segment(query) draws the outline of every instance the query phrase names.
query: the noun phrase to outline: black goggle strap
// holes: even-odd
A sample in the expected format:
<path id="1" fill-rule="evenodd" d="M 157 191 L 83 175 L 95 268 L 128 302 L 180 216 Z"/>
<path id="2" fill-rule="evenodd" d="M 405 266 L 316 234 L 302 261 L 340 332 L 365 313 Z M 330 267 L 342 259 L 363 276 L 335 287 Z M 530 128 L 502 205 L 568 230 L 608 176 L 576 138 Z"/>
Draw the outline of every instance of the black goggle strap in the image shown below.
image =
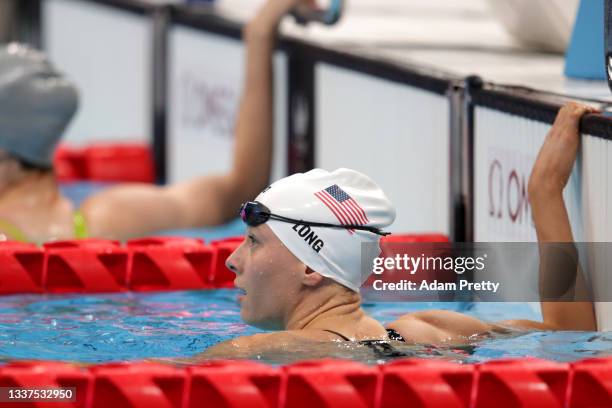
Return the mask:
<path id="1" fill-rule="evenodd" d="M 278 215 L 272 214 L 266 206 L 257 202 L 248 202 L 243 205 L 240 212 L 241 218 L 250 226 L 258 226 L 268 221 L 270 218 L 278 221 L 310 226 L 317 227 L 335 228 L 346 229 L 363 230 L 383 236 L 390 235 L 390 233 L 382 231 L 378 228 L 370 226 L 347 224 L 349 225 L 340 225 L 327 223 L 304 221 Z"/>
<path id="2" fill-rule="evenodd" d="M 298 220 L 274 214 L 270 214 L 270 219 L 274 219 L 279 221 L 311 226 L 316 227 L 336 228 L 345 229 L 363 230 L 383 236 L 390 235 L 390 233 L 382 231 L 378 228 L 369 226 L 347 224 L 349 225 L 341 225 L 326 223 L 306 221 L 302 220 Z"/>

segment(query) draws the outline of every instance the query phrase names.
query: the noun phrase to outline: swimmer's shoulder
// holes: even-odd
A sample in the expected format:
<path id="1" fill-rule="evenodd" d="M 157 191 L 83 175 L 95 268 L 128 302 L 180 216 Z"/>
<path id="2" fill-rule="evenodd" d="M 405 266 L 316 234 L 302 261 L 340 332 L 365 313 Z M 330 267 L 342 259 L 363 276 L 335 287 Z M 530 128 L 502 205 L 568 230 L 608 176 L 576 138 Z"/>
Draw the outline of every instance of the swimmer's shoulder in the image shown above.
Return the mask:
<path id="1" fill-rule="evenodd" d="M 247 336 L 242 336 L 227 340 L 210 347 L 203 352 L 192 358 L 188 361 L 193 362 L 206 359 L 225 358 L 248 358 L 253 356 L 281 350 L 285 351 L 296 347 L 312 345 L 318 343 L 345 342 L 332 332 L 318 329 L 308 329 L 306 330 L 292 330 L 267 333 L 263 333 Z M 375 340 L 381 340 L 377 337 L 367 336 Z"/>
<path id="2" fill-rule="evenodd" d="M 68 200 L 62 198 L 52 205 L 36 206 L 26 207 L 22 206 L 15 208 L 3 208 L 0 212 L 0 241 L 8 240 L 41 244 L 50 240 L 55 240 L 70 239 L 74 238 L 73 217 L 73 204 Z"/>
<path id="3" fill-rule="evenodd" d="M 10 241 L 29 242 L 33 241 L 23 232 L 23 230 L 14 223 L 4 218 L 0 217 L 0 241 Z"/>
<path id="4" fill-rule="evenodd" d="M 399 333 L 407 342 L 415 343 L 438 344 L 451 344 L 469 343 L 476 336 L 491 332 L 495 326 L 467 315 L 452 311 L 444 310 L 427 310 L 406 314 L 401 316 L 396 320 L 386 325 L 387 328 L 392 329 Z"/>

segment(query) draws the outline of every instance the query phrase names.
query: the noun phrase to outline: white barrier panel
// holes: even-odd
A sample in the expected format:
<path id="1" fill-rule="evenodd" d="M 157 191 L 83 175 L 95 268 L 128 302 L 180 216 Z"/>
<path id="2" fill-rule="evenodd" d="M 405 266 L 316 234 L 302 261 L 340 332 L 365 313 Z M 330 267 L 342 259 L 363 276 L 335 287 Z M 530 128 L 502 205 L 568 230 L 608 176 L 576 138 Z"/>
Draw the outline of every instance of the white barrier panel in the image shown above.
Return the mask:
<path id="1" fill-rule="evenodd" d="M 169 70 L 168 109 L 169 113 L 168 132 L 168 154 L 169 172 L 168 177 L 170 182 L 182 181 L 200 175 L 215 172 L 225 172 L 230 168 L 233 158 L 234 126 L 242 90 L 244 74 L 245 48 L 242 42 L 236 39 L 181 26 L 172 26 L 169 35 Z M 279 51 L 274 58 L 275 78 L 274 82 L 275 98 L 274 114 L 275 122 L 274 150 L 272 176 L 273 181 L 287 174 L 287 59 L 285 54 Z M 257 122 L 249 126 L 258 126 Z"/>
<path id="2" fill-rule="evenodd" d="M 413 232 L 432 231 L 449 234 L 449 100 L 444 96 L 319 62 L 315 69 L 315 97 L 316 115 L 315 166 L 330 170 L 340 167 L 352 168 L 365 173 L 379 183 L 397 208 L 397 218 L 390 230 L 398 232 Z"/>
<path id="3" fill-rule="evenodd" d="M 536 242 L 537 240 L 527 193 L 527 186 L 531 170 L 550 125 L 482 107 L 475 107 L 474 145 L 474 217 L 475 242 Z M 612 215 L 612 188 L 610 188 L 609 159 L 612 155 L 612 141 L 583 134 L 581 149 L 564 194 L 575 242 L 612 242 L 612 222 L 608 215 Z M 609 264 L 607 259 L 595 259 L 587 254 L 581 254 L 581 262 L 590 272 L 591 287 L 602 293 L 610 293 L 612 288 L 612 278 L 608 277 Z M 612 308 L 610 303 L 599 302 L 596 306 L 599 330 L 612 329 Z M 511 275 L 492 276 L 496 268 L 487 268 L 485 279 L 493 278 L 500 281 L 522 279 L 538 279 L 534 276 L 521 276 L 521 270 Z M 527 287 L 538 287 L 534 281 Z M 606 295 L 596 296 L 603 300 Z"/>
<path id="4" fill-rule="evenodd" d="M 65 136 L 66 141 L 76 144 L 85 144 L 92 141 L 111 140 L 150 141 L 152 128 L 151 78 L 152 22 L 144 15 L 140 15 L 111 7 L 82 1 L 66 0 L 47 0 L 42 2 L 43 34 L 45 49 L 53 63 L 77 84 L 80 95 L 79 109 Z"/>

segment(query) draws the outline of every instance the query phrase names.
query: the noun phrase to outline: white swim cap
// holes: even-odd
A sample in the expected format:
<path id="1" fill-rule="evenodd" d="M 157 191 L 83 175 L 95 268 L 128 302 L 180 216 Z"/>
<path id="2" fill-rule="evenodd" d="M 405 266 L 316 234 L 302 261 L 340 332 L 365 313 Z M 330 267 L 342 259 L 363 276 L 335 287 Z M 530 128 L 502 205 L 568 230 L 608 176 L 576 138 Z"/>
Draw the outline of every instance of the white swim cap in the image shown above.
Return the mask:
<path id="1" fill-rule="evenodd" d="M 308 172 L 291 175 L 276 182 L 259 194 L 255 200 L 265 205 L 274 214 L 298 220 L 327 223 L 337 225 L 364 225 L 380 228 L 390 225 L 395 220 L 395 208 L 378 185 L 367 176 L 354 170 L 341 168 L 331 172 L 320 169 L 315 169 Z M 381 236 L 369 231 L 301 225 L 271 219 L 267 223 L 274 233 L 293 254 L 311 269 L 357 292 L 370 273 L 362 273 L 361 261 L 370 262 L 379 254 L 378 244 L 374 253 L 364 256 L 362 249 L 362 243 L 378 243 Z"/>

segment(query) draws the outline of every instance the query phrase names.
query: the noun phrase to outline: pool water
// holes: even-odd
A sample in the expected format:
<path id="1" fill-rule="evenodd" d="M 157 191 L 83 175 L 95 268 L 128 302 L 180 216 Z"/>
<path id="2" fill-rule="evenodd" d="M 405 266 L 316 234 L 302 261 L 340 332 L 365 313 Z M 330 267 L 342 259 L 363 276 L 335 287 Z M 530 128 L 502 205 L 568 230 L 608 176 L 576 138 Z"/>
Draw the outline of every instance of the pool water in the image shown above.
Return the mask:
<path id="1" fill-rule="evenodd" d="M 236 298 L 238 291 L 231 289 L 219 290 L 91 295 L 24 295 L 0 297 L 0 356 L 4 359 L 47 359 L 96 363 L 110 361 L 135 360 L 154 357 L 183 357 L 192 356 L 219 342 L 238 336 L 261 332 L 242 323 Z M 612 333 L 574 332 L 555 333 L 549 332 L 525 333 L 521 332 L 480 341 L 468 347 L 431 347 L 399 344 L 399 348 L 407 355 L 429 358 L 441 358 L 462 362 L 476 362 L 499 358 L 532 356 L 561 361 L 571 361 L 587 357 L 604 355 L 612 349 Z M 527 304 L 475 303 L 377 303 L 364 303 L 365 310 L 381 322 L 388 322 L 407 312 L 435 308 L 459 311 L 487 321 L 514 318 L 538 319 L 538 313 Z M 268 363 L 283 364 L 302 359 L 326 357 L 350 358 L 368 363 L 376 363 L 393 357 L 350 342 L 331 342 L 306 348 L 277 350 L 273 353 L 251 357 Z"/>

